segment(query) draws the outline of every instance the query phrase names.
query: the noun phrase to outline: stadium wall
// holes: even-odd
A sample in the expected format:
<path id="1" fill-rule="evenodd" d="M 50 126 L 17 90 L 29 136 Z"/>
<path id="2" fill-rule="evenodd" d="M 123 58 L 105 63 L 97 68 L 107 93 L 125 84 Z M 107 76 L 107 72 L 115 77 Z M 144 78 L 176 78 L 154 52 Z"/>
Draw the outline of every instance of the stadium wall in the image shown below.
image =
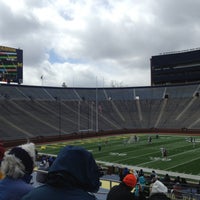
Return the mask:
<path id="1" fill-rule="evenodd" d="M 33 138 L 28 139 L 28 141 L 34 142 L 36 144 L 41 144 L 54 142 L 63 141 L 77 140 L 82 139 L 99 137 L 103 137 L 115 135 L 132 134 L 156 134 L 154 135 L 161 134 L 188 135 L 194 136 L 195 135 L 200 135 L 200 131 L 199 130 L 195 130 L 175 129 L 154 129 L 150 128 L 152 129 L 133 129 L 127 130 L 129 129 L 123 130 L 116 130 L 104 131 L 94 132 L 74 133 L 65 135 L 57 136 L 59 135 L 51 136 L 44 136 L 46 137 L 41 136 Z M 5 147 L 11 147 L 22 144 L 27 142 L 27 139 L 16 139 L 12 140 L 2 141 L 3 142 Z"/>

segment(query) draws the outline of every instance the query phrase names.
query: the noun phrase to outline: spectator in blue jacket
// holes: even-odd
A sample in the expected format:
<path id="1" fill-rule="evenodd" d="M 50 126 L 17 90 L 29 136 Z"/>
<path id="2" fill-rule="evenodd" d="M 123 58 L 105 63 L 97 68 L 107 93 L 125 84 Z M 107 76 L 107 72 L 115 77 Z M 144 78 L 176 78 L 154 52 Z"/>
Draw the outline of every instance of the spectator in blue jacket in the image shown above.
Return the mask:
<path id="1" fill-rule="evenodd" d="M 30 182 L 32 178 L 31 174 L 32 174 L 35 163 L 35 146 L 33 143 L 29 143 L 16 147 L 12 148 L 12 149 L 5 152 L 3 159 L 1 163 L 1 169 L 4 175 L 4 177 L 0 182 L 0 200 L 20 200 L 22 197 L 33 189 L 33 187 L 30 183 Z"/>
<path id="2" fill-rule="evenodd" d="M 91 194 L 98 191 L 100 186 L 100 180 L 99 169 L 91 153 L 81 147 L 75 146 L 65 146 L 60 152 L 55 160 L 52 164 L 48 172 L 47 178 L 47 182 L 43 185 L 38 187 L 33 190 L 28 194 L 24 196 L 22 200 L 65 200 L 63 199 L 72 200 L 95 200 L 96 198 L 94 194 Z"/>

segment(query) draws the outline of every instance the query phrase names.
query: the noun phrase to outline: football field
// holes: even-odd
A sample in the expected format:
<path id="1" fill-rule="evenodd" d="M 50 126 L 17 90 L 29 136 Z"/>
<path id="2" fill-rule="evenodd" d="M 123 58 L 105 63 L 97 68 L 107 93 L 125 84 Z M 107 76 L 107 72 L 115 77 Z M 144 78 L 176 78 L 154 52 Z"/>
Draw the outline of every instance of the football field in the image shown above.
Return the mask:
<path id="1" fill-rule="evenodd" d="M 56 143 L 37 146 L 39 153 L 57 154 L 61 148 L 67 145 L 76 145 L 85 147 L 88 150 L 92 152 L 94 156 L 97 161 L 102 161 L 111 163 L 115 164 L 119 164 L 135 166 L 142 168 L 147 168 L 156 169 L 174 172 L 196 175 L 200 175 L 200 136 L 189 136 L 161 135 L 155 136 L 157 135 L 143 134 L 128 134 L 126 135 L 116 136 L 102 137 L 70 141 Z M 166 149 L 167 155 L 163 157 L 163 149 Z M 151 141 L 150 142 L 149 137 L 151 137 Z"/>

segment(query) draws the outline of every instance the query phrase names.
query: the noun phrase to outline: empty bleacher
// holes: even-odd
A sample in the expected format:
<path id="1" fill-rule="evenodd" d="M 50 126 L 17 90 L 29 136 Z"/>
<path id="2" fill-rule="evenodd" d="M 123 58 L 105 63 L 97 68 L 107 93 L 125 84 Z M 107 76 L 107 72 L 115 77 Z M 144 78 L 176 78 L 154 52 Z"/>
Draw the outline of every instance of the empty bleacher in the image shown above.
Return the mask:
<path id="1" fill-rule="evenodd" d="M 200 129 L 200 115 L 198 111 L 200 106 L 199 95 L 199 84 L 157 87 L 136 87 L 114 88 L 70 88 L 50 87 L 28 86 L 18 85 L 0 84 L 0 118 L 1 128 L 0 126 L 1 139 L 5 140 L 32 137 L 62 135 L 86 131 L 93 131 L 95 132 L 102 131 L 128 129 L 175 129 L 180 130 L 183 128 L 196 130 Z"/>

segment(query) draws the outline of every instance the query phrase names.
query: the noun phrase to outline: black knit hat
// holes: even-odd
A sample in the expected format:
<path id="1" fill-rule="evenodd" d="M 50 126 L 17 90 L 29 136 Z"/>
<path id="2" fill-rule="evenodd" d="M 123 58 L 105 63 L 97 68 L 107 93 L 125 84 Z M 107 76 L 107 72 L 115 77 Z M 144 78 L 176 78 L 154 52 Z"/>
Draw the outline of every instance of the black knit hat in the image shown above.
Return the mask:
<path id="1" fill-rule="evenodd" d="M 9 153 L 9 154 L 14 155 L 19 159 L 21 160 L 23 165 L 24 165 L 25 169 L 25 173 L 30 174 L 33 172 L 34 165 L 33 158 L 31 158 L 31 157 L 27 151 L 20 147 L 14 147 Z"/>

